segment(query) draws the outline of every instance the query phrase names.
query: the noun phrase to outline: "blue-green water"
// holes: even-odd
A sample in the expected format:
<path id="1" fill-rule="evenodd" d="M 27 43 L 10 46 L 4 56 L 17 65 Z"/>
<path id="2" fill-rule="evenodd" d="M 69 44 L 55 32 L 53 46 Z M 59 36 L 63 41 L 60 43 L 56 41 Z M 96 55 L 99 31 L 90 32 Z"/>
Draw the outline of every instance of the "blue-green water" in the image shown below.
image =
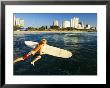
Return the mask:
<path id="1" fill-rule="evenodd" d="M 55 46 L 58 47 L 71 51 L 73 54 L 73 56 L 71 58 L 67 59 L 63 59 L 61 58 L 48 55 L 43 55 L 41 59 L 35 63 L 35 66 L 33 66 L 29 63 L 34 59 L 33 57 L 21 62 L 14 64 L 14 75 L 97 75 L 97 33 L 95 32 L 86 32 L 84 33 L 46 33 L 28 34 L 14 34 L 14 59 L 23 55 L 31 50 L 31 48 L 27 47 L 24 43 L 24 41 L 29 41 L 29 40 L 33 41 L 37 41 L 38 42 L 43 38 L 47 39 L 49 45 Z"/>

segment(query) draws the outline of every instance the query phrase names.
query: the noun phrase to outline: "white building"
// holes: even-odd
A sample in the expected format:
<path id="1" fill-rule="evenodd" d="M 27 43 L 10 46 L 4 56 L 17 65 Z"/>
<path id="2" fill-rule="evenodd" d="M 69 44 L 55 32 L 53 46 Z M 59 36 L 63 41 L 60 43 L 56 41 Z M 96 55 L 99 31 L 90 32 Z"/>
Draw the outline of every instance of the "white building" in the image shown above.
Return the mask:
<path id="1" fill-rule="evenodd" d="M 20 18 L 16 18 L 15 21 L 15 25 L 21 26 L 20 25 Z"/>
<path id="2" fill-rule="evenodd" d="M 24 27 L 24 20 L 20 20 L 20 26 L 23 27 Z"/>
<path id="3" fill-rule="evenodd" d="M 90 25 L 86 25 L 86 29 L 90 29 L 92 27 Z"/>
<path id="4" fill-rule="evenodd" d="M 84 25 L 82 21 L 82 29 L 84 29 Z"/>
<path id="5" fill-rule="evenodd" d="M 54 20 L 53 25 L 54 26 L 58 26 L 58 20 Z"/>
<path id="6" fill-rule="evenodd" d="M 70 21 L 63 21 L 62 26 L 62 28 L 65 28 L 70 27 Z"/>
<path id="7" fill-rule="evenodd" d="M 84 29 L 84 27 L 83 22 L 79 22 L 78 27 L 76 28 L 80 29 Z"/>
<path id="8" fill-rule="evenodd" d="M 91 27 L 91 29 L 95 30 L 97 28 L 95 27 Z"/>
<path id="9" fill-rule="evenodd" d="M 16 26 L 24 27 L 25 25 L 24 24 L 24 20 L 19 19 L 21 18 L 16 18 L 14 14 L 13 22 L 14 20 L 13 24 L 14 26 L 18 25 Z"/>
<path id="10" fill-rule="evenodd" d="M 80 24 L 79 23 L 77 28 L 79 29 L 82 29 L 82 25 Z"/>
<path id="11" fill-rule="evenodd" d="M 78 28 L 79 24 L 79 18 L 75 17 L 71 19 L 71 27 L 76 28 Z"/>

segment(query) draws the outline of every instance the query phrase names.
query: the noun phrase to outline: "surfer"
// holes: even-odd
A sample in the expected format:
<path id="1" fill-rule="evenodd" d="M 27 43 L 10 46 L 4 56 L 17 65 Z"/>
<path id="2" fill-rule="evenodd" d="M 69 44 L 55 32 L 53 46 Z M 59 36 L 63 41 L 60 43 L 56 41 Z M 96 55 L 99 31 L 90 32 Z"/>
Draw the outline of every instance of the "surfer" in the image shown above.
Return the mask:
<path id="1" fill-rule="evenodd" d="M 42 52 L 42 48 L 47 42 L 47 40 L 46 39 L 42 39 L 39 43 L 33 50 L 26 54 L 22 57 L 18 58 L 15 60 L 14 59 L 14 63 L 18 62 L 19 61 L 23 61 L 27 59 L 31 56 L 34 56 L 35 58 L 31 63 L 33 66 L 34 64 L 34 63 L 40 59 L 41 59 L 41 55 L 45 53 Z"/>

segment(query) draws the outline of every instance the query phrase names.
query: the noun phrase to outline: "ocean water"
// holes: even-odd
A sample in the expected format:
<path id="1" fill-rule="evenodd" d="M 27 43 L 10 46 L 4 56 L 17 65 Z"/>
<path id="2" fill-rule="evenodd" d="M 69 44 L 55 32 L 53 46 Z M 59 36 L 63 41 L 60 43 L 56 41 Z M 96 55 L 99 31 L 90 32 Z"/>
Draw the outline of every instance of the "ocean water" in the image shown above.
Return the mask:
<path id="1" fill-rule="evenodd" d="M 65 59 L 48 55 L 43 55 L 41 59 L 35 63 L 35 66 L 31 65 L 30 62 L 35 58 L 33 57 L 32 57 L 24 61 L 19 62 L 13 65 L 14 66 L 13 73 L 15 75 L 97 75 L 97 33 L 95 32 L 91 32 L 73 33 L 48 33 L 40 32 L 42 33 L 26 34 L 20 34 L 15 33 L 14 36 L 14 42 L 13 40 L 14 48 L 13 46 L 14 52 L 14 60 L 18 57 L 19 57 L 27 53 L 32 49 L 28 47 L 24 44 L 24 41 L 36 41 L 38 42 L 43 38 L 47 39 L 47 43 L 50 45 L 64 49 L 71 51 L 73 55 L 72 56 L 71 58 Z"/>

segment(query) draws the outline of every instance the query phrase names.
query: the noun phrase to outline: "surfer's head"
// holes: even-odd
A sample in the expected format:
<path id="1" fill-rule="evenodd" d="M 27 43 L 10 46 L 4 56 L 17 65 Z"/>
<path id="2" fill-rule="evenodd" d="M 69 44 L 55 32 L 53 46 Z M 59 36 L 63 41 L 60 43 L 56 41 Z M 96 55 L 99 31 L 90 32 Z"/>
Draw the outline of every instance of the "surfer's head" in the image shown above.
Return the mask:
<path id="1" fill-rule="evenodd" d="M 46 44 L 47 42 L 47 40 L 46 39 L 42 39 L 39 44 Z"/>

